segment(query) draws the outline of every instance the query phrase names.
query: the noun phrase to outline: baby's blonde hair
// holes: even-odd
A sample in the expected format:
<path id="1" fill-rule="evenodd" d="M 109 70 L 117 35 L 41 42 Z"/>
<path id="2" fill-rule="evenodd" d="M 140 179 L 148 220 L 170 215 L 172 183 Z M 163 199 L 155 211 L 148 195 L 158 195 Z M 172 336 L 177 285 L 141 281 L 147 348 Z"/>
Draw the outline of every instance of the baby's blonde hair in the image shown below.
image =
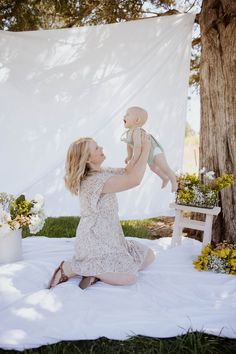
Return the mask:
<path id="1" fill-rule="evenodd" d="M 77 140 L 70 145 L 67 154 L 66 162 L 65 167 L 66 172 L 64 178 L 66 188 L 72 193 L 70 194 L 78 195 L 81 181 L 88 175 L 90 174 L 90 168 L 87 162 L 89 155 L 89 142 L 94 139 L 88 137 L 84 137 Z"/>
<path id="2" fill-rule="evenodd" d="M 146 122 L 148 118 L 148 114 L 147 111 L 140 107 L 136 106 L 131 106 L 133 107 L 129 107 L 128 110 L 133 110 L 137 118 L 139 118 L 141 126 L 142 124 L 143 126 Z"/>

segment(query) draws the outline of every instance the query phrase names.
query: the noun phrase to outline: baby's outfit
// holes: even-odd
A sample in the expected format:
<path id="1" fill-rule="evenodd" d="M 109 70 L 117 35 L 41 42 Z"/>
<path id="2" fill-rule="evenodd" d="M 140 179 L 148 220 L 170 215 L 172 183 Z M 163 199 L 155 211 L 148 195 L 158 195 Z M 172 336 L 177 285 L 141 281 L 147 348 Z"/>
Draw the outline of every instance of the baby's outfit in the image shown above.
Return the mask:
<path id="1" fill-rule="evenodd" d="M 158 153 L 164 153 L 164 150 L 160 143 L 150 134 L 149 134 L 151 138 L 151 145 L 149 154 L 148 159 L 148 164 L 151 165 L 154 163 L 155 157 Z M 120 139 L 122 141 L 133 146 L 134 146 L 134 144 L 132 136 L 131 129 L 127 129 L 122 135 Z M 135 129 L 139 129 L 141 131 L 142 128 L 138 127 L 138 128 L 133 129 L 133 132 Z"/>

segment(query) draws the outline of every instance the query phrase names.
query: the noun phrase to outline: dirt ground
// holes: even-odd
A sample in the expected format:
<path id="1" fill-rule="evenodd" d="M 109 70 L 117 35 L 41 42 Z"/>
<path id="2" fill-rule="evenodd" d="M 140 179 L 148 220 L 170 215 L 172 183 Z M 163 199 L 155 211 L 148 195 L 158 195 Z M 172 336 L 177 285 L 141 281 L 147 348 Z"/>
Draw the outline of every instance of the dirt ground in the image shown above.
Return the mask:
<path id="1" fill-rule="evenodd" d="M 174 221 L 174 217 L 168 217 L 170 216 L 166 217 L 161 217 L 157 218 L 160 220 L 156 221 L 152 221 L 151 225 L 146 225 L 146 227 L 149 231 L 151 235 L 152 239 L 158 239 L 164 237 L 170 237 L 172 236 Z M 183 235 L 188 237 L 191 238 L 196 239 L 200 241 L 202 238 L 202 233 L 201 231 L 196 233 L 192 230 L 184 227 L 183 231 Z M 187 217 L 191 218 L 191 217 L 190 213 L 186 214 L 183 216 Z"/>

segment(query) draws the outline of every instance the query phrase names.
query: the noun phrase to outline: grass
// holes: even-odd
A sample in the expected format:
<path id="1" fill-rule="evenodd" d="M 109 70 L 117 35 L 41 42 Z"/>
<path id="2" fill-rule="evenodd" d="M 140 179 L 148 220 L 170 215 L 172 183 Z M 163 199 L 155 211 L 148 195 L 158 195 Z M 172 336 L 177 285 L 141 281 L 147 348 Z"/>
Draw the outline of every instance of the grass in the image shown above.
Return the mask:
<path id="1" fill-rule="evenodd" d="M 72 354 L 76 353 L 80 354 L 124 354 L 128 353 L 143 354 L 217 354 L 229 354 L 236 353 L 236 341 L 232 339 L 223 338 L 206 334 L 202 332 L 192 332 L 190 328 L 185 335 L 162 339 L 143 336 L 137 336 L 131 337 L 125 341 L 112 340 L 102 337 L 96 340 L 63 341 L 55 344 L 44 346 L 34 349 L 29 349 L 18 353 L 51 354 Z M 55 218 L 49 217 L 46 221 L 43 229 L 36 235 L 42 235 L 50 237 L 74 237 L 79 220 L 79 217 L 61 217 Z M 154 218 L 142 220 L 130 220 L 121 222 L 125 236 L 129 236 L 153 239 L 153 235 L 150 230 L 156 224 L 164 218 Z M 13 350 L 6 350 L 0 349 L 0 353 L 17 353 Z M 24 230 L 23 237 L 26 237 L 30 234 Z"/>
<path id="2" fill-rule="evenodd" d="M 70 238 L 75 236 L 77 226 L 79 223 L 80 217 L 65 217 L 60 217 L 56 218 L 50 217 L 46 219 L 43 229 L 39 233 L 35 234 L 38 236 L 42 235 L 50 237 L 68 237 Z M 125 236 L 130 236 L 143 238 L 147 238 L 151 239 L 152 235 L 149 228 L 154 222 L 159 220 L 159 218 L 153 218 L 151 219 L 146 219 L 141 221 L 139 220 L 126 220 L 121 222 L 121 223 Z M 23 231 L 23 238 L 30 235 L 29 231 Z"/>
<path id="3" fill-rule="evenodd" d="M 76 353 L 81 354 L 133 354 L 131 353 L 138 354 L 231 354 L 235 353 L 236 347 L 236 342 L 232 340 L 205 334 L 201 332 L 193 332 L 189 331 L 187 334 L 181 336 L 177 336 L 173 338 L 160 339 L 156 338 L 141 336 L 132 337 L 124 341 L 112 340 L 102 337 L 96 340 L 64 341 L 55 344 L 44 346 L 34 349 L 25 350 L 19 353 L 30 354 L 32 353 L 37 354 L 72 354 Z M 16 351 L 10 350 L 4 350 L 0 349 L 0 353 L 11 354 L 17 353 Z"/>

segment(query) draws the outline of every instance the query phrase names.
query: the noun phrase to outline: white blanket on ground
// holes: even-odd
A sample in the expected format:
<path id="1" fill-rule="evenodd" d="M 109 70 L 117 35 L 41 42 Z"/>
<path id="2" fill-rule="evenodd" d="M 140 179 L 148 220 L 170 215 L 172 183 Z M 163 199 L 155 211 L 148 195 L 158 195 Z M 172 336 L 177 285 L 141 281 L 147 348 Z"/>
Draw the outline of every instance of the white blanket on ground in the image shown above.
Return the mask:
<path id="1" fill-rule="evenodd" d="M 45 196 L 45 209 L 48 216 L 79 215 L 79 201 L 65 189 L 63 177 L 67 149 L 74 140 L 82 136 L 92 136 L 103 148 L 107 158 L 103 166 L 125 167 L 126 145 L 120 141 L 120 136 L 124 130 L 123 117 L 128 106 L 141 106 L 148 110 L 149 118 L 144 127 L 158 139 L 165 150 L 168 163 L 173 170 L 182 169 L 191 44 L 194 14 L 183 14 L 114 24 L 55 30 L 16 32 L 0 31 L 0 127 L 1 191 L 15 194 L 24 193 L 30 198 L 39 192 Z M 141 186 L 119 194 L 120 219 L 137 219 L 163 215 L 173 215 L 169 208 L 169 204 L 172 200 L 170 183 L 165 189 L 161 189 L 161 179 L 148 170 Z"/>
<path id="2" fill-rule="evenodd" d="M 64 259 L 70 259 L 73 252 L 73 239 L 40 237 L 33 236 L 23 240 L 24 261 L 0 266 L 0 291 L 1 295 L 0 304 L 0 347 L 4 349 L 12 349 L 21 350 L 68 340 L 96 339 L 102 336 L 112 339 L 123 340 L 134 335 L 143 335 L 162 338 L 170 337 L 186 333 L 189 329 L 232 338 L 236 338 L 235 306 L 236 302 L 236 285 L 235 276 L 208 272 L 199 272 L 193 268 L 192 262 L 200 252 L 201 242 L 184 237 L 182 246 L 170 248 L 170 238 L 163 238 L 158 240 L 134 239 L 152 248 L 156 253 L 156 259 L 154 263 L 139 273 L 139 278 L 136 284 L 124 286 L 113 286 L 102 282 L 98 282 L 85 290 L 81 290 L 78 286 L 81 277 L 77 276 L 51 290 L 45 289 L 55 267 Z"/>

